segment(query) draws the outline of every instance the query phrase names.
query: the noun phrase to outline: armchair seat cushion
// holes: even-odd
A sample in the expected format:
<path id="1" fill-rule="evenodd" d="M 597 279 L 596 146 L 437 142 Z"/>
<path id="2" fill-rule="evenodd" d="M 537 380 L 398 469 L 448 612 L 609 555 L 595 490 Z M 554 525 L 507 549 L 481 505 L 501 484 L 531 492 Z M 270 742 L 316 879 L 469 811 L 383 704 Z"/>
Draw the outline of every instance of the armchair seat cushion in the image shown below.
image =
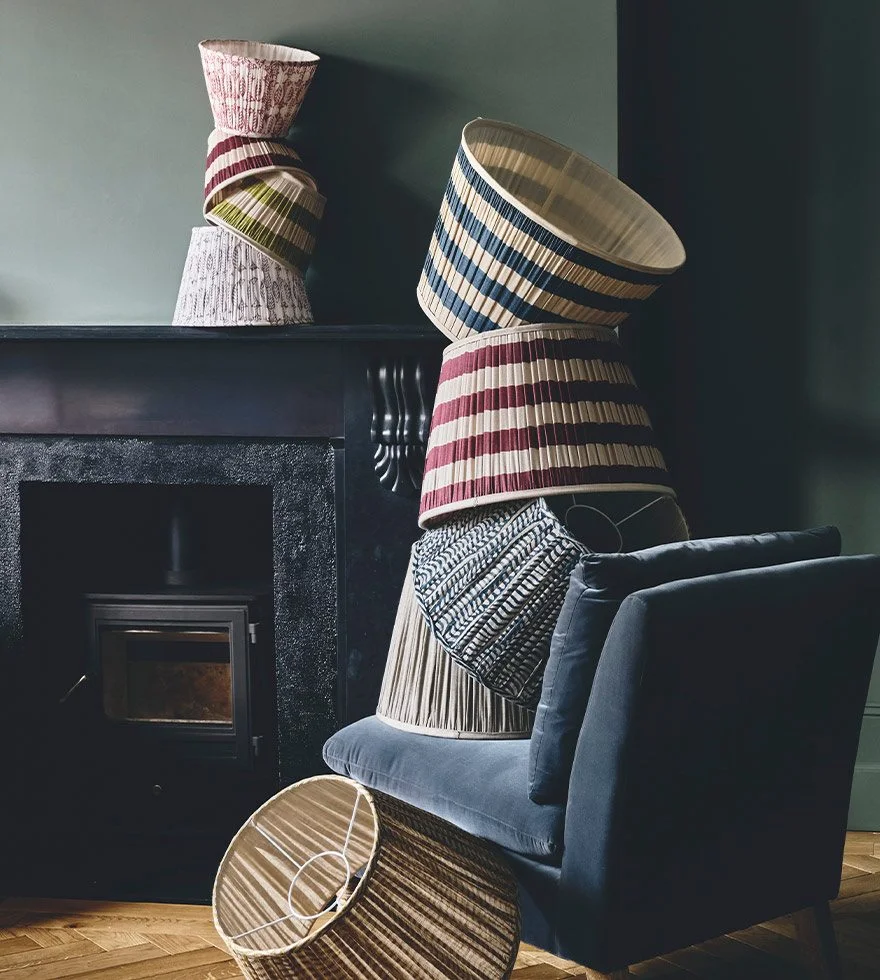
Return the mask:
<path id="1" fill-rule="evenodd" d="M 324 746 L 324 759 L 330 768 L 371 788 L 395 797 L 441 817 L 473 835 L 492 841 L 503 848 L 548 863 L 559 864 L 562 856 L 565 807 L 561 804 L 536 804 L 528 797 L 529 740 L 463 740 L 442 738 L 401 731 L 371 716 L 348 726 L 331 737 Z"/>

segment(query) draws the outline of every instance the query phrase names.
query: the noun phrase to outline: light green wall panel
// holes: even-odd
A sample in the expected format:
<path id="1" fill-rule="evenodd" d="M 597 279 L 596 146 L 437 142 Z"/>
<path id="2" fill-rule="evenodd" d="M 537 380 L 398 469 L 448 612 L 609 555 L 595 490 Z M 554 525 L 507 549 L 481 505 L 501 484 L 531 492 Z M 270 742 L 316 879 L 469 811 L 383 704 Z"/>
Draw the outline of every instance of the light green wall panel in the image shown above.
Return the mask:
<path id="1" fill-rule="evenodd" d="M 880 195 L 876 178 L 880 167 L 880 66 L 875 45 L 880 32 L 880 6 L 873 0 L 852 0 L 842 5 L 811 0 L 814 75 L 810 91 L 812 103 L 812 152 L 803 162 L 813 190 L 809 244 L 810 274 L 807 283 L 808 310 L 805 385 L 809 406 L 810 436 L 804 448 L 807 461 L 805 487 L 806 514 L 811 523 L 833 522 L 841 525 L 846 553 L 880 552 L 880 281 L 877 271 L 880 266 Z M 853 829 L 880 830 L 880 670 L 875 666 L 855 776 L 850 818 Z"/>
<path id="2" fill-rule="evenodd" d="M 327 322 L 402 321 L 419 317 L 413 293 L 462 124 L 477 114 L 514 121 L 569 143 L 611 169 L 616 168 L 616 6 L 614 0 L 444 0 L 440 3 L 385 0 L 0 0 L 0 184 L 4 191 L 0 237 L 0 322 L 143 324 L 169 322 L 192 225 L 199 224 L 205 143 L 212 122 L 195 44 L 203 37 L 243 37 L 305 46 L 324 57 L 295 135 L 329 202 L 310 284 L 317 318 Z"/>

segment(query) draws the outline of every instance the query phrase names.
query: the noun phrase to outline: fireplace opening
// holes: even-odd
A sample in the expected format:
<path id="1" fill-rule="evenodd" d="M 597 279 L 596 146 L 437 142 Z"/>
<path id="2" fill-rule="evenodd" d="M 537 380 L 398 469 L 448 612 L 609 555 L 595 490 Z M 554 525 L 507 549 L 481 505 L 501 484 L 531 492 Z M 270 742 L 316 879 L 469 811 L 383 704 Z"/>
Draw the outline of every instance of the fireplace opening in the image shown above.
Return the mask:
<path id="1" fill-rule="evenodd" d="M 75 888 L 78 894 L 203 901 L 206 883 L 232 832 L 278 786 L 272 591 L 273 567 L 272 494 L 270 487 L 21 483 L 21 533 L 23 642 L 22 674 L 29 764 L 26 791 L 33 813 L 48 815 L 45 882 L 32 872 L 28 876 L 55 894 Z M 57 819 L 59 794 L 65 800 L 61 825 Z"/>

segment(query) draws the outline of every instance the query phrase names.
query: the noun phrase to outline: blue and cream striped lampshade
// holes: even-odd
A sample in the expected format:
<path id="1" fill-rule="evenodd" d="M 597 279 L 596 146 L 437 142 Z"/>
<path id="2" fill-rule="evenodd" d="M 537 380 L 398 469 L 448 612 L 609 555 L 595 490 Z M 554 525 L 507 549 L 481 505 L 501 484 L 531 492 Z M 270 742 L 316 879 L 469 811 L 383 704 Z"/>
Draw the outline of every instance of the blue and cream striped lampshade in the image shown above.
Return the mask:
<path id="1" fill-rule="evenodd" d="M 429 319 L 447 336 L 456 340 L 497 328 L 534 323 L 586 323 L 616 327 L 686 260 L 683 245 L 668 222 L 634 191 L 589 159 L 545 137 L 505 123 L 477 118 L 465 126 L 417 290 L 418 301 Z"/>

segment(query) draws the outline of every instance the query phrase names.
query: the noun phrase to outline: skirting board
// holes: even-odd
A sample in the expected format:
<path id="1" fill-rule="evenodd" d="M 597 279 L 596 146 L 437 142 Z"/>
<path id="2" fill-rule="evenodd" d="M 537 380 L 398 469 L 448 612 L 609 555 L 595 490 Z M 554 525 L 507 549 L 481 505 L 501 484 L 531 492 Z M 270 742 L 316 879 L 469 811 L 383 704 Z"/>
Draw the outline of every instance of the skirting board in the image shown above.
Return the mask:
<path id="1" fill-rule="evenodd" d="M 880 705 L 871 699 L 866 707 L 853 783 L 848 825 L 850 830 L 867 831 L 880 831 Z"/>

